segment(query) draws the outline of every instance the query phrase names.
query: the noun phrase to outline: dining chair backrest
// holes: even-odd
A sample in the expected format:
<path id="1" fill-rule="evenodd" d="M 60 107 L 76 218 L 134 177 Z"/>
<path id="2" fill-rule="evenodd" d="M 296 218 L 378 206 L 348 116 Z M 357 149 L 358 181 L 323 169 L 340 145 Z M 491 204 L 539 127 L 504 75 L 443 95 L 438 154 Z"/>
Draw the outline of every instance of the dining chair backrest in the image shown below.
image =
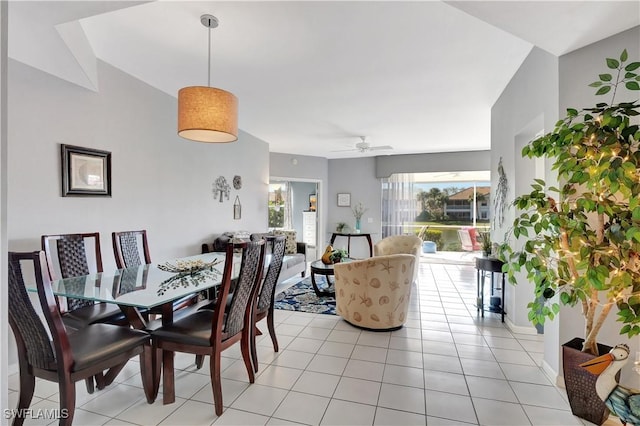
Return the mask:
<path id="1" fill-rule="evenodd" d="M 279 236 L 270 236 L 266 237 L 267 243 L 270 247 L 271 256 L 267 272 L 266 274 L 260 290 L 257 307 L 258 307 L 258 311 L 264 311 L 270 308 L 273 304 L 273 300 L 275 287 L 282 268 L 282 263 L 284 255 L 286 238 L 283 234 Z"/>
<path id="2" fill-rule="evenodd" d="M 222 288 L 217 300 L 215 309 L 217 314 L 213 326 L 216 321 L 223 326 L 217 330 L 213 330 L 212 339 L 218 331 L 228 337 L 236 335 L 242 331 L 246 322 L 250 319 L 247 315 L 249 303 L 255 303 L 256 294 L 262 275 L 265 253 L 265 240 L 251 242 L 229 243 L 226 250 L 226 259 L 224 271 Z M 226 308 L 226 302 L 231 285 L 234 259 L 234 251 L 239 248 L 242 250 L 242 258 L 238 277 L 230 304 Z"/>
<path id="3" fill-rule="evenodd" d="M 144 263 L 149 264 L 151 263 L 146 230 L 140 230 L 136 231 L 112 232 L 112 240 L 115 260 L 118 269 L 128 268 L 142 265 L 141 252 L 144 258 Z"/>
<path id="4" fill-rule="evenodd" d="M 35 280 L 40 298 L 40 303 L 44 305 L 43 313 L 48 323 L 53 324 L 55 329 L 64 330 L 51 288 L 46 267 L 46 260 L 43 252 L 24 253 L 14 253 L 10 252 L 8 262 L 8 273 L 9 297 L 11 301 L 9 305 L 9 320 L 10 326 L 15 336 L 20 356 L 25 356 L 29 364 L 41 369 L 52 370 L 56 365 L 56 355 L 47 330 L 35 309 L 27 292 L 24 281 L 21 262 L 31 262 L 30 268 L 34 271 Z"/>
<path id="5" fill-rule="evenodd" d="M 93 233 L 62 234 L 56 235 L 43 235 L 41 238 L 42 248 L 45 253 L 49 278 L 52 280 L 82 276 L 90 274 L 92 272 L 103 272 L 103 267 L 100 246 L 100 237 L 98 232 Z M 86 306 L 94 304 L 94 301 L 67 298 L 67 309 L 71 311 Z M 87 248 L 93 245 L 93 252 L 87 252 Z M 89 265 L 89 259 L 93 260 L 91 268 Z"/>

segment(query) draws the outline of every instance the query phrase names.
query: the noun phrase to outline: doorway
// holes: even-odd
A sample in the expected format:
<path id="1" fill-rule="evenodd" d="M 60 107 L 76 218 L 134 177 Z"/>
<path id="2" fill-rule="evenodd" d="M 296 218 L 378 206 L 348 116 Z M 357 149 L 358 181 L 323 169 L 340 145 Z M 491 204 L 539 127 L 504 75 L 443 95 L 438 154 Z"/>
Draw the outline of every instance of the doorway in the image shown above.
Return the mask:
<path id="1" fill-rule="evenodd" d="M 298 241 L 307 244 L 307 261 L 316 259 L 316 248 L 320 241 L 319 237 L 320 191 L 320 181 L 288 178 L 271 177 L 269 183 L 268 210 L 269 220 L 268 225 L 269 229 L 291 229 L 296 231 Z"/>

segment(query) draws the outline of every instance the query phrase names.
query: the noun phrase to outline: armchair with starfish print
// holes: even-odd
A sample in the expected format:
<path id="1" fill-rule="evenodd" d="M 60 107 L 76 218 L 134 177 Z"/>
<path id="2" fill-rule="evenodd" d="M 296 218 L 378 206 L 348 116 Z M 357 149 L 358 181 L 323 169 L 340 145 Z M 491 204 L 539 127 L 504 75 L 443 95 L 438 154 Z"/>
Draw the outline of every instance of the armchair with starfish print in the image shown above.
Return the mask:
<path id="1" fill-rule="evenodd" d="M 401 328 L 406 321 L 411 299 L 411 294 L 414 280 L 413 276 L 416 259 L 415 255 L 409 254 L 391 254 L 343 263 L 334 264 L 335 281 L 336 305 L 337 314 L 343 317 L 349 323 L 360 328 L 376 330 L 393 330 Z"/>

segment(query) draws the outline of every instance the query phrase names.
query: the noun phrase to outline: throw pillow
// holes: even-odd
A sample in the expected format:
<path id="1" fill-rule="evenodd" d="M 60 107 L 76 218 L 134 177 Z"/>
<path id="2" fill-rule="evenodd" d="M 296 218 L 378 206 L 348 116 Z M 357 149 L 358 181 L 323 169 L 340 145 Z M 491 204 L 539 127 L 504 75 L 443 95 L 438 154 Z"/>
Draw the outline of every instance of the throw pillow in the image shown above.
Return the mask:
<path id="1" fill-rule="evenodd" d="M 285 254 L 293 254 L 297 253 L 297 245 L 296 240 L 297 234 L 295 230 L 274 230 L 273 233 L 275 235 L 283 235 L 286 237 L 285 246 Z"/>

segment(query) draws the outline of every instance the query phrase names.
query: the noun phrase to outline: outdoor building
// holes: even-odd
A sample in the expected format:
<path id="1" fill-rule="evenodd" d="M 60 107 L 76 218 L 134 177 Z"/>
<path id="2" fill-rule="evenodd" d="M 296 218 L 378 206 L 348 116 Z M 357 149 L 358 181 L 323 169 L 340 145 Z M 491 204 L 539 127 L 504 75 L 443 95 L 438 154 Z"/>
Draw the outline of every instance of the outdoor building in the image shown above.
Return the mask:
<path id="1" fill-rule="evenodd" d="M 445 206 L 445 213 L 448 218 L 454 220 L 472 220 L 474 215 L 474 187 L 470 187 L 449 196 Z M 484 186 L 482 187 L 475 187 L 476 198 L 475 209 L 475 219 L 484 221 L 490 219 L 490 186 Z"/>

